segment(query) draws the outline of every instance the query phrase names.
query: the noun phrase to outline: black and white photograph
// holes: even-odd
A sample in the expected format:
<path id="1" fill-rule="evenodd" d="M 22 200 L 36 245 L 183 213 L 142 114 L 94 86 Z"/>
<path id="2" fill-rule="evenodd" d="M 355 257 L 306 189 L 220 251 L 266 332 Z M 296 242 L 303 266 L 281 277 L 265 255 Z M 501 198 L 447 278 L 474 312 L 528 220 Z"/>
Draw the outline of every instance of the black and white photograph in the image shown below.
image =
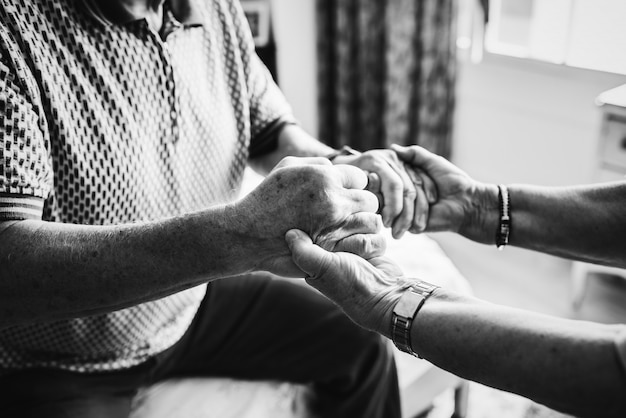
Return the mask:
<path id="1" fill-rule="evenodd" d="M 626 418 L 626 0 L 0 0 L 0 418 Z"/>

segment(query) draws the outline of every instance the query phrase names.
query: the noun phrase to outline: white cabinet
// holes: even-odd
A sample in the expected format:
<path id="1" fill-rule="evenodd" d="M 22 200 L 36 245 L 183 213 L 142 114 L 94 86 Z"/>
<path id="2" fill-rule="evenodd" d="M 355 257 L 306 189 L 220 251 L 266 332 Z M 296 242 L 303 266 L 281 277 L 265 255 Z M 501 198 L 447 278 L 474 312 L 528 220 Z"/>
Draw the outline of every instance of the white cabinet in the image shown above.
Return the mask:
<path id="1" fill-rule="evenodd" d="M 603 182 L 623 179 L 626 175 L 626 85 L 621 86 L 604 92 L 598 97 L 597 102 L 602 113 L 602 121 L 594 178 L 598 182 Z M 572 303 L 575 310 L 579 309 L 582 303 L 587 286 L 589 274 L 594 273 L 610 274 L 620 276 L 626 279 L 626 270 L 580 262 L 574 262 L 572 270 Z"/>

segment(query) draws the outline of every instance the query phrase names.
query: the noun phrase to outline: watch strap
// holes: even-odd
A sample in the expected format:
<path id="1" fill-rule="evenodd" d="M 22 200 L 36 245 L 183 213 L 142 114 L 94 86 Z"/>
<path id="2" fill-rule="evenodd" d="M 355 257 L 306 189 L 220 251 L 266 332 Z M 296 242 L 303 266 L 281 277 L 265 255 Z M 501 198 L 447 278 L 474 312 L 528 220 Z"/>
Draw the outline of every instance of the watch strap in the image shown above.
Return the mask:
<path id="1" fill-rule="evenodd" d="M 411 343 L 411 329 L 414 319 L 426 300 L 438 286 L 429 283 L 424 281 L 417 281 L 408 288 L 401 297 L 394 308 L 392 318 L 391 336 L 394 343 L 399 350 L 406 352 L 416 357 L 420 357 L 413 349 Z"/>

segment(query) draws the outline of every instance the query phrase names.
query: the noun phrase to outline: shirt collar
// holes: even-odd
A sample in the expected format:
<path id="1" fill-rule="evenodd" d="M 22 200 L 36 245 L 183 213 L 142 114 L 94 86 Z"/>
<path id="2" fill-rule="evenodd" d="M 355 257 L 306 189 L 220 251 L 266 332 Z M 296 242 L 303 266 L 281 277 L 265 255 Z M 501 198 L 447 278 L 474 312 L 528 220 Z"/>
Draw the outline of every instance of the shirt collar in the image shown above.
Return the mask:
<path id="1" fill-rule="evenodd" d="M 124 24 L 143 19 L 150 13 L 156 11 L 164 2 L 164 0 L 81 0 L 81 1 L 90 15 L 105 24 Z M 200 14 L 193 0 L 165 0 L 170 11 L 175 19 L 182 24 L 187 26 L 202 25 L 202 20 Z"/>

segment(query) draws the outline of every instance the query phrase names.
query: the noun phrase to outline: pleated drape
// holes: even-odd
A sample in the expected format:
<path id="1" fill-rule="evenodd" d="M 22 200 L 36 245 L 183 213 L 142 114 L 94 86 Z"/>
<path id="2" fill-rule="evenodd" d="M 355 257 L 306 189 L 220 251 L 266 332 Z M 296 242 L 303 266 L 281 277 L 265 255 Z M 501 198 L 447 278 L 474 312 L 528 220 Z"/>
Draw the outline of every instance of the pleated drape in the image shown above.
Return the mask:
<path id="1" fill-rule="evenodd" d="M 442 155 L 449 156 L 452 130 L 456 68 L 456 0 L 317 0 L 316 6 L 318 35 L 319 129 L 320 138 L 335 147 L 348 145 L 361 150 L 386 147 L 392 143 L 405 144 L 418 144 Z"/>

